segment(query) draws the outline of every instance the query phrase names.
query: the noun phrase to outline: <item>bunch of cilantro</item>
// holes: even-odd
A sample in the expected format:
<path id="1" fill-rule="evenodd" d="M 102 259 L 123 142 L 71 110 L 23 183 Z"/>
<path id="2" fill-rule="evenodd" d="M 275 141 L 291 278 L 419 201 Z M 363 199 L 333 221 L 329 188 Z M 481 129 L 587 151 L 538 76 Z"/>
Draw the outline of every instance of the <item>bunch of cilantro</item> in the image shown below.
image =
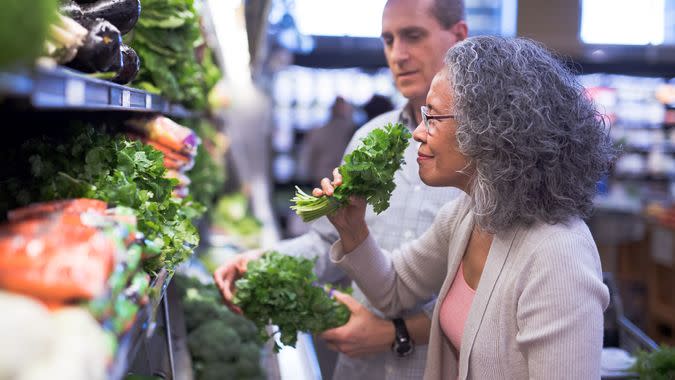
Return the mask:
<path id="1" fill-rule="evenodd" d="M 395 188 L 394 175 L 404 162 L 403 155 L 411 136 L 410 132 L 400 123 L 390 124 L 381 129 L 375 129 L 366 136 L 359 147 L 344 157 L 344 164 L 338 168 L 343 180 L 342 185 L 337 187 L 332 197 L 315 197 L 303 192 L 300 188 L 296 187 L 297 192 L 292 201 L 296 204 L 290 207 L 306 222 L 328 215 L 349 203 L 349 197 L 353 195 L 364 197 L 378 214 L 388 208 L 391 194 Z"/>
<path id="2" fill-rule="evenodd" d="M 272 251 L 266 253 L 261 259 L 249 261 L 245 275 L 236 282 L 235 304 L 241 308 L 245 316 L 255 323 L 259 330 L 260 340 L 265 343 L 269 337 L 264 327 L 270 324 L 278 326 L 279 339 L 283 345 L 295 347 L 298 332 L 318 333 L 347 323 L 350 316 L 349 309 L 338 301 L 330 297 L 324 288 L 316 286 L 318 280 L 313 271 L 314 261 L 303 258 L 296 258 Z M 275 353 L 283 347 L 275 341 Z"/>
<path id="3" fill-rule="evenodd" d="M 220 71 L 210 57 L 211 51 L 202 52 L 206 58 L 198 61 L 195 49 L 204 43 L 199 26 L 199 16 L 194 6 L 194 0 L 143 0 L 141 16 L 133 31 L 125 37 L 125 41 L 136 50 L 143 63 L 140 73 L 133 85 L 148 91 L 158 93 L 173 101 L 182 103 L 192 109 L 202 110 L 207 108 L 207 94 L 220 77 Z"/>
<path id="4" fill-rule="evenodd" d="M 640 350 L 637 352 L 636 361 L 630 370 L 638 374 L 640 379 L 653 380 L 671 380 L 675 378 L 675 347 L 670 347 L 666 345 L 661 345 L 659 348 L 651 352 Z"/>
<path id="5" fill-rule="evenodd" d="M 36 202 L 79 197 L 100 199 L 114 206 L 125 206 L 133 209 L 137 218 L 138 228 L 144 235 L 147 242 L 161 249 L 160 254 L 144 263 L 145 269 L 152 273 L 163 267 L 171 268 L 189 257 L 199 241 L 199 235 L 191 220 L 204 213 L 203 207 L 189 198 L 183 199 L 173 198 L 171 194 L 178 180 L 165 178 L 166 170 L 163 164 L 163 154 L 150 146 L 137 141 L 132 141 L 120 135 L 112 136 L 95 128 L 86 127 L 77 129 L 70 136 L 60 140 L 44 136 L 26 141 L 19 149 L 3 152 L 6 161 L 15 164 L 5 166 L 0 188 L 0 211 L 3 216 L 8 209 Z"/>

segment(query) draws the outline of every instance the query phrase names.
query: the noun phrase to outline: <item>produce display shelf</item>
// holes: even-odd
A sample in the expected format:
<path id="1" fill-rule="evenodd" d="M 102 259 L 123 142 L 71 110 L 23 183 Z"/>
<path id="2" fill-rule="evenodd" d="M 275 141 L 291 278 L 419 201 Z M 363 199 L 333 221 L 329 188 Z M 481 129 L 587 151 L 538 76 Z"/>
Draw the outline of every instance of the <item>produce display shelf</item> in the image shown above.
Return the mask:
<path id="1" fill-rule="evenodd" d="M 172 103 L 158 95 L 134 88 L 117 84 L 80 73 L 76 71 L 60 66 L 51 67 L 39 65 L 32 69 L 18 69 L 10 71 L 0 71 L 0 99 L 7 98 L 25 99 L 29 101 L 31 106 L 38 110 L 81 111 L 122 111 L 160 113 L 173 117 L 182 118 L 189 118 L 193 116 L 191 112 L 181 105 Z"/>
<path id="2" fill-rule="evenodd" d="M 142 343 L 154 334 L 156 325 L 156 318 L 159 306 L 166 294 L 166 290 L 174 273 L 162 268 L 150 284 L 149 302 L 140 309 L 131 328 L 120 337 L 118 348 L 111 366 L 108 371 L 110 380 L 120 380 L 125 377 L 132 362 Z"/>

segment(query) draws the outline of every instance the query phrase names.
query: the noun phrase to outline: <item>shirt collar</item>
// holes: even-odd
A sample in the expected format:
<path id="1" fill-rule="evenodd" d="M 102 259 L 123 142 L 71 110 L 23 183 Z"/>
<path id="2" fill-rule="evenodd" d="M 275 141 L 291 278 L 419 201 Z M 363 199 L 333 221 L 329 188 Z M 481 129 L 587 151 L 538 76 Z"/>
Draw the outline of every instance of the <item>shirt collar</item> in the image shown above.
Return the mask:
<path id="1" fill-rule="evenodd" d="M 398 121 L 404 125 L 412 132 L 416 127 L 414 115 L 411 104 L 408 102 L 401 110 L 399 116 Z"/>

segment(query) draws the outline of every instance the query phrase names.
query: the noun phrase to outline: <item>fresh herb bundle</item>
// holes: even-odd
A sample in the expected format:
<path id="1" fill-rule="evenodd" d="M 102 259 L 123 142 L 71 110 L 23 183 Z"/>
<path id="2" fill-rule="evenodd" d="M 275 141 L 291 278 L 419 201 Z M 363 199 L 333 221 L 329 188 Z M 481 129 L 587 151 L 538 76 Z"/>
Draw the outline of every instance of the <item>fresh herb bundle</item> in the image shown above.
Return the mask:
<path id="1" fill-rule="evenodd" d="M 669 347 L 664 345 L 652 352 L 641 351 L 637 353 L 637 359 L 631 370 L 637 373 L 640 379 L 649 380 L 668 380 L 675 379 L 675 347 Z"/>
<path id="2" fill-rule="evenodd" d="M 158 93 L 173 101 L 182 103 L 192 109 L 202 110 L 207 108 L 207 94 L 220 77 L 220 72 L 211 57 L 198 61 L 195 49 L 204 44 L 199 27 L 199 15 L 195 7 L 194 0 L 143 0 L 141 16 L 133 31 L 125 37 L 125 41 L 136 50 L 143 63 L 140 73 L 133 85 L 148 91 Z M 211 54 L 210 50 L 206 48 L 205 55 Z"/>
<path id="3" fill-rule="evenodd" d="M 400 123 L 390 124 L 381 129 L 375 129 L 366 136 L 359 147 L 344 157 L 345 163 L 339 167 L 339 171 L 342 176 L 342 185 L 336 188 L 333 197 L 324 196 L 317 197 L 304 193 L 300 188 L 296 187 L 296 194 L 292 201 L 296 204 L 291 207 L 304 221 L 308 222 L 329 214 L 349 203 L 349 196 L 357 195 L 365 198 L 378 214 L 388 208 L 391 194 L 395 188 L 394 177 L 395 172 L 404 164 L 403 155 L 411 136 L 410 132 Z"/>
<path id="4" fill-rule="evenodd" d="M 137 141 L 131 141 L 122 136 L 111 136 L 94 128 L 86 127 L 63 141 L 45 137 L 29 140 L 19 150 L 7 150 L 3 155 L 15 165 L 3 168 L 5 180 L 0 181 L 0 214 L 12 208 L 42 201 L 82 197 L 102 200 L 113 205 L 133 208 L 137 218 L 138 228 L 153 245 L 162 249 L 160 255 L 144 262 L 146 271 L 153 272 L 164 266 L 171 268 L 188 258 L 199 241 L 199 236 L 191 221 L 204 211 L 202 206 L 189 198 L 179 199 L 170 195 L 178 180 L 165 178 L 166 172 L 162 153 L 149 146 Z"/>
<path id="5" fill-rule="evenodd" d="M 269 324 L 277 325 L 281 343 L 294 347 L 297 341 L 297 332 L 317 333 L 345 324 L 349 319 L 350 313 L 347 307 L 329 296 L 324 288 L 316 286 L 317 278 L 313 272 L 314 262 L 308 259 L 288 256 L 273 251 L 266 253 L 262 258 L 248 262 L 247 272 L 236 283 L 237 291 L 233 302 L 243 310 L 245 316 L 254 322 L 258 328 L 261 341 L 266 342 L 269 336 L 264 328 Z M 275 353 L 283 347 L 275 341 Z"/>

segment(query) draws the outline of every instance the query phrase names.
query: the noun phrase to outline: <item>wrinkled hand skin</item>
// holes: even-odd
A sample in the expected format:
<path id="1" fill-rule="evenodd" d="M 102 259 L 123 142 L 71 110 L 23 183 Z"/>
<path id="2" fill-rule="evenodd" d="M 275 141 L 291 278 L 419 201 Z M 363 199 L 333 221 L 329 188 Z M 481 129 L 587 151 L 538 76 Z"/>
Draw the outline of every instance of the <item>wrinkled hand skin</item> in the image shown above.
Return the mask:
<path id="1" fill-rule="evenodd" d="M 369 231 L 365 222 L 365 215 L 367 203 L 365 198 L 353 196 L 349 198 L 349 204 L 336 210 L 333 214 L 328 215 L 328 220 L 334 225 L 340 236 L 345 252 L 349 253 L 367 238 Z M 337 167 L 333 171 L 333 181 L 327 178 L 321 179 L 321 189 L 317 188 L 313 189 L 312 194 L 317 197 L 325 196 L 332 196 L 336 188 L 342 185 L 342 178 Z"/>
<path id="2" fill-rule="evenodd" d="M 327 330 L 320 335 L 320 338 L 324 339 L 330 349 L 343 353 L 350 357 L 360 357 L 372 354 L 389 351 L 395 335 L 393 324 L 389 321 L 378 317 L 367 309 L 352 297 L 348 295 L 335 291 L 334 295 L 336 299 L 344 304 L 350 309 L 351 315 L 349 321 L 345 325 L 332 329 Z"/>
<path id="3" fill-rule="evenodd" d="M 247 269 L 247 265 L 249 261 L 259 259 L 264 252 L 260 250 L 251 250 L 238 255 L 226 261 L 215 270 L 213 276 L 216 284 L 221 293 L 224 302 L 229 309 L 238 314 L 243 314 L 243 311 L 237 306 L 233 302 L 234 295 L 236 291 L 235 282 L 243 276 Z"/>

